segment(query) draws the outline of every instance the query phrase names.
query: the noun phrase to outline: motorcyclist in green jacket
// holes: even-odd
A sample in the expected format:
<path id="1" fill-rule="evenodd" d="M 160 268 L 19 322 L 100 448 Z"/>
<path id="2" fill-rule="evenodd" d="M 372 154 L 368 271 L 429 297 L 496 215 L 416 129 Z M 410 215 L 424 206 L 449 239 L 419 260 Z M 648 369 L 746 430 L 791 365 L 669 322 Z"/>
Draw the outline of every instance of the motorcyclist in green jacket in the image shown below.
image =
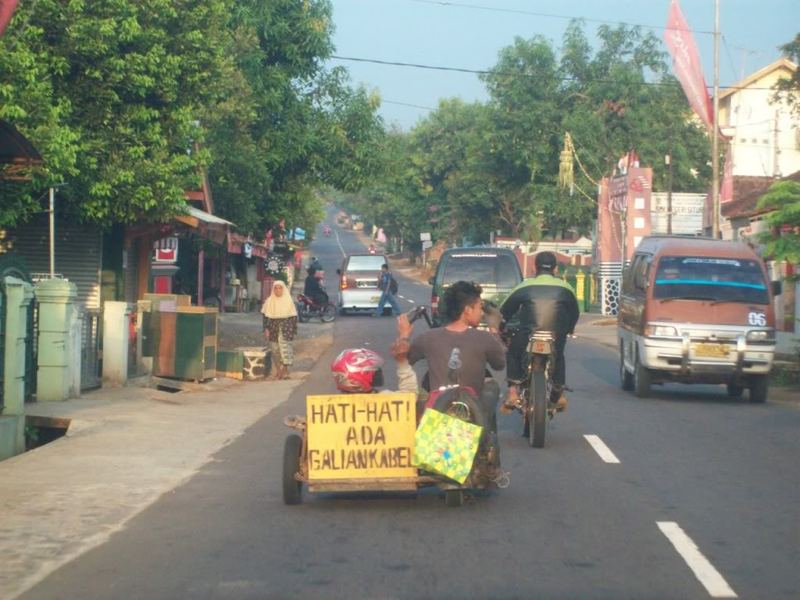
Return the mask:
<path id="1" fill-rule="evenodd" d="M 557 410 L 564 410 L 568 402 L 563 392 L 565 384 L 565 368 L 564 351 L 567 335 L 573 333 L 579 316 L 579 310 L 575 294 L 570 285 L 556 275 L 558 268 L 555 253 L 544 251 L 537 254 L 535 260 L 536 276 L 526 279 L 513 289 L 499 308 L 506 323 L 516 316 L 520 324 L 508 347 L 506 364 L 509 393 L 502 410 L 507 413 L 520 405 L 518 385 L 525 377 L 527 366 L 524 362 L 530 334 L 536 330 L 552 331 L 555 338 L 555 363 L 553 373 L 553 388 L 549 401 Z"/>

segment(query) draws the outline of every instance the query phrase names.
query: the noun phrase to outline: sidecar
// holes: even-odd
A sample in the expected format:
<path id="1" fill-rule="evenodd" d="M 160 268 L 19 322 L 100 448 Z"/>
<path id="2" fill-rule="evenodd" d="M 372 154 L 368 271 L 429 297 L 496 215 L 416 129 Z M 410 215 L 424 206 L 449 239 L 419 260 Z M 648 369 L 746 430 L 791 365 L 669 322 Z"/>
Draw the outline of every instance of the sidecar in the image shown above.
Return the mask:
<path id="1" fill-rule="evenodd" d="M 283 499 L 287 505 L 302 504 L 304 486 L 310 492 L 414 492 L 423 487 L 435 486 L 444 491 L 447 506 L 460 506 L 469 490 L 507 486 L 507 475 L 502 475 L 494 465 L 499 463 L 495 437 L 488 435 L 479 447 L 466 480 L 462 484 L 436 473 L 423 471 L 412 464 L 417 426 L 417 399 L 414 393 L 395 392 L 391 393 L 307 396 L 307 415 L 287 417 L 284 424 L 297 431 L 286 437 L 283 460 Z M 453 409 L 449 413 L 460 418 L 468 418 L 469 403 L 458 400 L 449 404 Z M 446 397 L 437 409 L 446 404 Z"/>

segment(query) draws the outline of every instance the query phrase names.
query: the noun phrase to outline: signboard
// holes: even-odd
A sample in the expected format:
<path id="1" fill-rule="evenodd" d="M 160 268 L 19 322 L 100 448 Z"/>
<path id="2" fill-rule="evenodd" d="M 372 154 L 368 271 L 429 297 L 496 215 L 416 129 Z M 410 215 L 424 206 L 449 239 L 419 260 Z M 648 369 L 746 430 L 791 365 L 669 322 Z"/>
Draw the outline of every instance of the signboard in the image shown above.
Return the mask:
<path id="1" fill-rule="evenodd" d="M 432 241 L 428 241 L 423 241 L 422 244 L 422 248 L 423 250 L 427 250 L 431 248 L 433 244 Z"/>
<path id="2" fill-rule="evenodd" d="M 703 230 L 703 222 L 706 199 L 706 194 L 679 193 L 672 193 L 672 233 L 677 234 L 694 235 L 701 234 Z M 667 193 L 659 193 L 652 196 L 651 216 L 653 233 L 667 234 L 668 210 Z"/>
<path id="3" fill-rule="evenodd" d="M 416 427 L 416 397 L 414 393 L 398 392 L 394 393 L 366 394 L 317 395 L 307 396 L 307 433 L 309 480 L 332 479 L 367 479 L 389 477 L 415 477 L 418 471 L 411 465 Z"/>
<path id="4" fill-rule="evenodd" d="M 167 237 L 156 241 L 153 243 L 154 251 L 154 262 L 159 263 L 173 263 L 177 261 L 178 247 L 178 237 Z"/>
<path id="5" fill-rule="evenodd" d="M 609 183 L 609 194 L 610 198 L 609 203 L 610 210 L 617 213 L 621 213 L 627 208 L 628 192 L 628 177 L 624 175 L 613 177 Z"/>
<path id="6" fill-rule="evenodd" d="M 431 241 L 431 234 L 428 232 L 422 232 L 424 233 L 420 233 L 420 241 L 422 242 Z"/>

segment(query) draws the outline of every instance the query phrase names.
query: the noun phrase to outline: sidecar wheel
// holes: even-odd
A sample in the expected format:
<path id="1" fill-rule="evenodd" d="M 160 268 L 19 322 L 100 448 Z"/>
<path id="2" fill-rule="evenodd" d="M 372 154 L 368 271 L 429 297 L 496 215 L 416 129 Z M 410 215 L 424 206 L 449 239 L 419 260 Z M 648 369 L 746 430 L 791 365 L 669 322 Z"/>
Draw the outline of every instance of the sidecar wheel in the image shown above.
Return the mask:
<path id="1" fill-rule="evenodd" d="M 449 489 L 445 491 L 445 502 L 446 506 L 451 507 L 459 507 L 463 505 L 464 501 L 464 491 L 460 489 Z"/>
<path id="2" fill-rule="evenodd" d="M 302 503 L 302 483 L 295 478 L 295 474 L 299 473 L 300 463 L 300 456 L 302 449 L 302 439 L 299 435 L 291 434 L 285 439 L 283 462 L 283 499 L 285 504 L 290 505 L 297 505 Z"/>

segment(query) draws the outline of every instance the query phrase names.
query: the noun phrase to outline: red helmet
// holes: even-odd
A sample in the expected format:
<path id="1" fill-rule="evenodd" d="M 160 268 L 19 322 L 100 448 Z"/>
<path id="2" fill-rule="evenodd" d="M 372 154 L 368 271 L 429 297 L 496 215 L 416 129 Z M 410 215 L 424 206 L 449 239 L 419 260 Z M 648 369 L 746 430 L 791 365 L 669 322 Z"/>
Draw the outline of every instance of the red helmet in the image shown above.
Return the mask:
<path id="1" fill-rule="evenodd" d="M 382 367 L 384 362 L 381 356 L 375 351 L 364 348 L 350 348 L 342 351 L 334 360 L 330 366 L 335 380 L 337 389 L 344 392 L 369 393 L 375 388 L 383 385 Z"/>

